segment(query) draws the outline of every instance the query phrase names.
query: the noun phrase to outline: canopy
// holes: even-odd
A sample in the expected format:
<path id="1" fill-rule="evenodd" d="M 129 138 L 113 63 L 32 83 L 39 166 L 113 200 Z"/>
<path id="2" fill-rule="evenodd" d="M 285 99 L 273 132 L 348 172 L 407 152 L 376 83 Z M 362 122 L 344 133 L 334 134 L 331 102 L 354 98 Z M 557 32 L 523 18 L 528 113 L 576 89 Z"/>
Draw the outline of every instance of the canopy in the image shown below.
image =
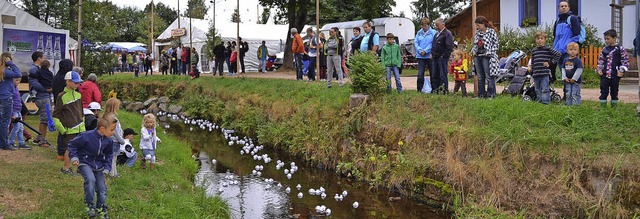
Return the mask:
<path id="1" fill-rule="evenodd" d="M 148 50 L 145 48 L 140 46 L 136 46 L 136 47 L 129 48 L 128 50 L 132 52 L 145 52 Z"/>

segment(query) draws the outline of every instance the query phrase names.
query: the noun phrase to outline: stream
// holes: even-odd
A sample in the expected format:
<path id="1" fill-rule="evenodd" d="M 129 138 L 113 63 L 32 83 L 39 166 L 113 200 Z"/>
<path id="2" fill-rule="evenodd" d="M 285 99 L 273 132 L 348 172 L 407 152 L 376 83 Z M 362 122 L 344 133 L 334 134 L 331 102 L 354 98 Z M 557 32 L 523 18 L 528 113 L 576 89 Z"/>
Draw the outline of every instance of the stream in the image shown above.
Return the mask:
<path id="1" fill-rule="evenodd" d="M 229 130 L 218 129 L 211 123 L 204 121 L 190 121 L 188 125 L 181 121 L 163 118 L 169 123 L 162 123 L 167 133 L 184 140 L 194 149 L 194 157 L 200 161 L 201 167 L 195 178 L 195 184 L 206 189 L 206 193 L 212 196 L 217 195 L 226 200 L 231 210 L 231 218 L 244 219 L 273 218 L 350 218 L 433 218 L 437 219 L 450 218 L 449 214 L 431 206 L 423 204 L 381 189 L 371 189 L 367 183 L 340 176 L 334 172 L 305 165 L 303 161 L 266 146 L 258 152 L 259 143 L 253 140 L 254 147 L 250 148 L 249 138 Z M 321 193 L 322 188 L 327 197 L 323 199 Z M 229 140 L 239 138 L 230 145 Z M 298 169 L 292 175 L 289 171 L 293 169 Z M 285 170 L 290 173 L 291 179 L 285 174 Z M 354 202 L 358 202 L 358 206 L 354 209 Z M 285 192 L 289 186 L 290 192 Z M 224 138 L 226 131 L 228 138 Z M 342 194 L 346 190 L 346 197 Z M 301 188 L 295 188 L 299 184 Z M 303 198 L 299 198 L 301 192 Z M 258 151 L 253 155 L 249 154 Z"/>

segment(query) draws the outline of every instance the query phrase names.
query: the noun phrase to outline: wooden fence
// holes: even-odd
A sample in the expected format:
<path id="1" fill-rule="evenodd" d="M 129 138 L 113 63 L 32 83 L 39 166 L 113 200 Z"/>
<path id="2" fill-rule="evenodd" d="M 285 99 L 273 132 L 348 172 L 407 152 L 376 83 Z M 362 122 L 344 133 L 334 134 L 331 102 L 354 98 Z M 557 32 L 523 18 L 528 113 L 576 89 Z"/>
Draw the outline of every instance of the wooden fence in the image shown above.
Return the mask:
<path id="1" fill-rule="evenodd" d="M 595 69 L 597 67 L 598 57 L 602 50 L 602 47 L 597 47 L 590 46 L 590 47 L 581 49 L 579 55 L 578 55 L 582 61 L 585 68 Z M 527 66 L 528 63 L 530 58 L 531 53 L 528 53 L 526 58 L 525 58 L 520 62 L 521 66 Z M 505 57 L 507 57 L 512 51 L 504 51 L 499 53 L 500 58 Z M 465 53 L 463 53 L 463 59 L 467 59 L 467 60 L 471 61 L 469 58 L 469 54 Z"/>

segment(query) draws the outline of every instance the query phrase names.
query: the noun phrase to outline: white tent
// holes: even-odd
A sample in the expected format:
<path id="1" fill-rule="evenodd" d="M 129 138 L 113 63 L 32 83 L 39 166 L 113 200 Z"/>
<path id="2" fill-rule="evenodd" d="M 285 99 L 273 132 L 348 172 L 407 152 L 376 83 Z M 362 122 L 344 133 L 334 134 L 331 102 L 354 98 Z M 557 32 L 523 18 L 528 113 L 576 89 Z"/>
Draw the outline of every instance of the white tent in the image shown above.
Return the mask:
<path id="1" fill-rule="evenodd" d="M 0 1 L 0 11 L 2 27 L 0 30 L 0 42 L 2 42 L 2 51 L 11 51 L 14 56 L 14 61 L 23 73 L 28 71 L 32 62 L 30 55 L 37 50 L 41 49 L 45 50 L 45 43 L 49 43 L 51 46 L 46 46 L 45 58 L 53 61 L 52 66 L 54 74 L 57 71 L 58 63 L 62 58 L 74 60 L 73 55 L 77 47 L 77 41 L 70 38 L 68 30 L 57 29 L 50 26 L 46 23 L 24 11 L 12 4 L 6 1 Z M 17 43 L 16 46 L 11 47 L 4 41 L 11 41 Z M 57 41 L 63 42 L 58 48 L 54 48 L 54 43 Z M 52 36 L 51 44 L 47 40 L 46 36 Z M 44 42 L 38 45 L 40 35 Z M 19 36 L 28 36 L 20 39 Z"/>
<path id="2" fill-rule="evenodd" d="M 372 26 L 377 33 L 378 31 L 380 38 L 380 46 L 384 45 L 386 41 L 386 33 L 393 33 L 397 38 L 398 36 L 399 43 L 403 43 L 411 39 L 415 39 L 415 27 L 413 23 L 410 19 L 406 18 L 398 17 L 388 17 L 384 18 L 377 18 L 372 20 Z M 354 37 L 352 29 L 355 27 L 361 27 L 361 34 L 364 34 L 364 30 L 362 30 L 362 26 L 365 20 L 358 20 L 356 21 L 351 21 L 325 24 L 321 30 L 328 38 L 329 29 L 333 27 L 337 27 L 342 33 L 346 42 L 348 42 Z"/>
<path id="3" fill-rule="evenodd" d="M 265 42 L 270 54 L 275 54 L 284 50 L 288 29 L 288 25 L 258 24 L 254 24 L 240 23 L 240 37 L 249 44 L 249 50 L 245 56 L 245 71 L 257 71 L 258 67 L 257 50 L 263 40 Z M 201 61 L 199 67 L 201 72 L 210 72 L 208 60 L 203 54 L 202 49 L 206 42 L 206 35 L 210 26 L 209 21 L 200 19 L 191 19 L 191 25 L 193 36 L 192 41 L 193 47 L 197 49 Z M 189 23 L 190 19 L 186 17 L 178 17 L 157 39 L 167 39 L 171 37 L 171 29 L 178 29 L 178 20 L 180 20 L 180 27 L 186 29 L 186 34 L 180 38 L 183 46 L 190 46 Z M 224 42 L 235 41 L 237 34 L 237 24 L 228 22 L 217 22 L 216 28 Z M 158 47 L 170 46 L 170 42 L 156 43 L 154 50 L 157 54 Z M 225 71 L 228 70 L 225 63 Z"/>

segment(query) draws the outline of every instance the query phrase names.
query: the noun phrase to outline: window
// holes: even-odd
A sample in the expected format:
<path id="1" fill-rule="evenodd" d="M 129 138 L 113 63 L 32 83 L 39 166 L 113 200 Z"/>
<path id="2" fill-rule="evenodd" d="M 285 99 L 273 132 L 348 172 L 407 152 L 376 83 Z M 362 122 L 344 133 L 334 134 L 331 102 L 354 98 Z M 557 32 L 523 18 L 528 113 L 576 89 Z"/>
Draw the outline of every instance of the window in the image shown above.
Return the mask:
<path id="1" fill-rule="evenodd" d="M 523 27 L 538 26 L 540 18 L 540 1 L 542 0 L 520 0 L 519 2 L 520 7 L 519 8 L 520 26 Z"/>
<path id="2" fill-rule="evenodd" d="M 569 4 L 570 10 L 574 16 L 575 15 L 581 16 L 581 1 L 579 0 L 556 0 L 556 14 L 559 14 L 558 7 L 557 7 L 561 1 L 567 1 Z"/>

